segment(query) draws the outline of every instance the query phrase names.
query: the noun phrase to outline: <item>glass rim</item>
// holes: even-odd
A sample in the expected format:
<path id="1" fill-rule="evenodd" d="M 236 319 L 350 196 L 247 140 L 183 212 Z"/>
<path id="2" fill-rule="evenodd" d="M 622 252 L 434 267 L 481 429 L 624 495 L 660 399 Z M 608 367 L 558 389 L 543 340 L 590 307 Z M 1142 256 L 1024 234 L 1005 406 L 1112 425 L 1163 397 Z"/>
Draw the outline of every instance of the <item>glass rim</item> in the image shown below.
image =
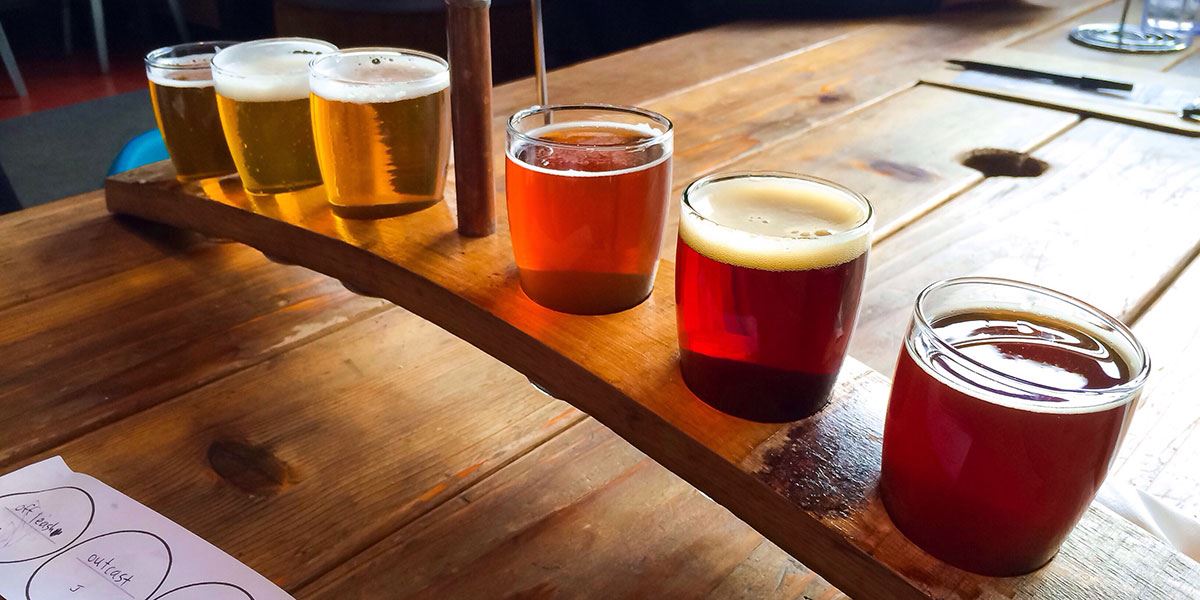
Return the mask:
<path id="1" fill-rule="evenodd" d="M 225 53 L 234 48 L 256 46 L 264 46 L 289 42 L 303 42 L 326 47 L 332 51 L 338 51 L 337 46 L 329 42 L 319 39 L 303 37 L 274 37 L 242 42 L 225 49 L 213 57 L 211 67 L 214 72 L 218 72 L 223 76 L 243 79 L 260 77 L 275 78 L 307 76 L 309 64 L 321 54 L 316 54 L 301 68 L 269 73 L 249 74 L 241 73 L 218 64 L 218 56 Z"/>
<path id="2" fill-rule="evenodd" d="M 509 118 L 506 129 L 509 135 L 530 143 L 561 148 L 597 148 L 613 150 L 632 151 L 651 147 L 662 143 L 673 136 L 674 127 L 673 123 L 668 117 L 650 110 L 627 105 L 595 103 L 536 105 L 518 111 Z M 531 136 L 516 129 L 516 124 L 528 117 L 566 110 L 592 110 L 600 112 L 613 112 L 638 115 L 665 127 L 665 129 L 652 137 L 635 143 L 621 144 L 576 144 L 543 139 Z"/>
<path id="3" fill-rule="evenodd" d="M 197 41 L 161 47 L 147 53 L 143 60 L 147 67 L 158 69 L 183 71 L 192 70 L 211 69 L 211 59 L 206 65 L 190 65 L 168 64 L 159 62 L 175 51 L 185 49 L 200 49 L 210 47 L 214 49 L 212 53 L 214 55 L 224 49 L 244 42 L 228 40 L 224 41 Z M 183 57 L 170 57 L 174 59 Z"/>
<path id="4" fill-rule="evenodd" d="M 700 214 L 691 204 L 691 196 L 701 188 L 716 183 L 732 180 L 755 178 L 770 178 L 803 181 L 824 186 L 845 194 L 852 198 L 865 208 L 865 213 L 862 219 L 852 227 L 830 235 L 811 239 L 825 243 L 864 235 L 862 230 L 873 226 L 875 215 L 873 206 L 866 196 L 838 183 L 818 177 L 794 172 L 763 170 L 748 170 L 713 173 L 699 178 L 690 183 L 684 190 L 680 202 L 681 208 L 696 218 L 726 230 L 748 233 L 743 229 L 728 225 Z M 756 233 L 752 235 L 761 237 L 782 240 L 808 241 L 808 238 L 803 238 Z"/>
<path id="5" fill-rule="evenodd" d="M 449 71 L 449 63 L 441 57 L 435 54 L 412 49 L 392 47 L 354 47 L 356 48 L 337 49 L 331 53 L 318 56 L 311 61 L 308 66 L 310 76 L 327 81 L 360 85 L 394 85 L 398 83 L 411 84 L 418 84 L 444 77 Z M 437 72 L 428 76 L 416 79 L 385 81 L 368 81 L 318 72 L 317 70 L 319 63 L 331 59 L 352 56 L 362 54 L 385 54 L 403 56 L 415 56 L 432 60 L 442 68 Z"/>
<path id="6" fill-rule="evenodd" d="M 1138 391 L 1143 388 L 1151 369 L 1150 358 L 1141 343 L 1125 324 L 1096 307 L 1072 296 L 1038 285 L 1005 278 L 978 276 L 965 276 L 935 281 L 919 293 L 914 304 L 913 325 L 932 340 L 939 350 L 969 367 L 974 372 L 994 382 L 1031 394 L 1065 398 L 1067 402 L 1044 402 L 1000 394 L 966 382 L 961 383 L 972 388 L 968 395 L 982 400 L 1020 410 L 1048 413 L 1084 413 L 1099 412 L 1130 402 Z M 1131 373 L 1125 382 L 1108 387 L 1096 389 L 1062 388 L 1024 380 L 986 365 L 966 355 L 941 337 L 932 326 L 924 305 L 927 298 L 934 292 L 958 285 L 991 285 L 1028 291 L 1064 302 L 1093 316 L 1112 329 L 1128 343 L 1141 365 L 1136 373 Z M 1070 403 L 1070 399 L 1090 399 L 1094 401 L 1084 406 Z M 928 371 L 926 358 L 913 356 L 914 361 Z"/>

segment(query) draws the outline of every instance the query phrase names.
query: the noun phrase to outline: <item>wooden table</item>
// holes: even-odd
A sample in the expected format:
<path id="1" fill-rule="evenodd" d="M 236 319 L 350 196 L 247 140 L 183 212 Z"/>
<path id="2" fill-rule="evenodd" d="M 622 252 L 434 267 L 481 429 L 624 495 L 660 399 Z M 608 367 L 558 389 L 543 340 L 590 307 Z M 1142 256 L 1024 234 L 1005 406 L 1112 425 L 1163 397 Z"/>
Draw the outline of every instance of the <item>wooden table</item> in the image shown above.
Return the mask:
<path id="1" fill-rule="evenodd" d="M 839 597 L 838 591 L 749 527 L 577 409 L 534 391 L 522 375 L 403 308 L 346 292 L 336 281 L 301 268 L 275 265 L 244 245 L 210 242 L 190 233 L 107 214 L 99 191 L 0 219 L 0 437 L 0 468 L 7 470 L 55 454 L 186 526 L 302 598 L 487 597 Z M 1113 474 L 1200 517 L 1200 408 L 1191 392 L 1200 327 L 1193 315 L 1200 288 L 1196 220 L 1200 183 L 1195 139 L 912 83 L 941 60 L 991 43 L 1057 55 L 1084 52 L 1060 41 L 1069 24 L 1112 18 L 1113 3 L 1043 0 L 1044 7 L 977 9 L 886 20 L 725 26 L 557 71 L 550 82 L 556 100 L 601 100 L 647 106 L 675 119 L 677 187 L 712 169 L 783 168 L 819 174 L 866 193 L 876 204 L 881 223 L 853 357 L 889 374 L 915 292 L 934 279 L 969 273 L 1010 276 L 1050 285 L 1089 300 L 1130 323 L 1150 349 L 1157 371 Z M 1036 178 L 988 177 L 959 163 L 963 153 L 986 146 L 1030 153 L 1051 166 Z M 1200 74 L 1200 57 L 1190 54 L 1151 58 L 1085 54 L 1147 69 Z M 496 120 L 533 101 L 533 85 L 523 81 L 496 90 Z M 961 583 L 946 582 L 947 590 L 971 596 Z M 1160 595 L 1173 582 L 1150 580 Z"/>

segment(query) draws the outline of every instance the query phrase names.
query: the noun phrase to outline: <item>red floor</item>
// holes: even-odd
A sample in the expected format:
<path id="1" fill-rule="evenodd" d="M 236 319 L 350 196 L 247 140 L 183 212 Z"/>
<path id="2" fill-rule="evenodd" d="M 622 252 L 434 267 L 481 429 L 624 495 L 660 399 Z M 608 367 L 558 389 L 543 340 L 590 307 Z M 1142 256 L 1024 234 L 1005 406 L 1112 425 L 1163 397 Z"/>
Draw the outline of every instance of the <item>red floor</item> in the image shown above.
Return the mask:
<path id="1" fill-rule="evenodd" d="M 0 120 L 28 114 L 38 111 L 114 95 L 145 88 L 146 83 L 142 56 L 111 55 L 111 72 L 106 75 L 101 73 L 95 53 L 87 48 L 77 48 L 73 54 L 67 57 L 59 56 L 36 58 L 18 57 L 17 61 L 30 95 L 22 99 L 17 97 L 6 72 L 0 67 Z"/>

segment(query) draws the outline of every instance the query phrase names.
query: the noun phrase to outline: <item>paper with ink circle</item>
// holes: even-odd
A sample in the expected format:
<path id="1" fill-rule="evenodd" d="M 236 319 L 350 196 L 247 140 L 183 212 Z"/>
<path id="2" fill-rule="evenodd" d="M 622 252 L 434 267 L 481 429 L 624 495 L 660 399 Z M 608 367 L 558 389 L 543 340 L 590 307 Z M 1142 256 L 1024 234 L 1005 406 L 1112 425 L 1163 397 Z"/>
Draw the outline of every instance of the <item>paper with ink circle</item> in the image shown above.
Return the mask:
<path id="1" fill-rule="evenodd" d="M 232 584 L 221 582 L 209 582 L 186 585 L 170 591 L 160 596 L 155 600 L 254 600 L 253 596 L 242 588 Z"/>
<path id="2" fill-rule="evenodd" d="M 26 587 L 26 600 L 147 600 L 156 593 L 165 581 L 170 570 L 172 558 L 170 549 L 160 537 L 151 533 L 131 530 L 108 533 L 88 539 L 51 558 L 34 571 Z"/>
<path id="3" fill-rule="evenodd" d="M 78 487 L 59 487 L 45 490 L 14 493 L 0 496 L 0 564 L 15 563 L 44 558 L 58 552 L 76 542 L 92 522 L 95 512 L 95 503 L 88 493 Z"/>

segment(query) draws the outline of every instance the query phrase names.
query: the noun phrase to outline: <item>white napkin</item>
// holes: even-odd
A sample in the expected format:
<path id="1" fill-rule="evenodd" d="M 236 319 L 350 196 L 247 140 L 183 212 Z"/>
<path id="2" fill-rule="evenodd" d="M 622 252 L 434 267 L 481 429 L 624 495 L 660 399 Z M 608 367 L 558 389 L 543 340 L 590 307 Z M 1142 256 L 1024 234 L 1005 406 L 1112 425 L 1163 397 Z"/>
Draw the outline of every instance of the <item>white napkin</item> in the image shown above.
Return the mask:
<path id="1" fill-rule="evenodd" d="M 1102 486 L 1097 498 L 1100 503 L 1155 536 L 1170 544 L 1182 553 L 1200 562 L 1200 523 L 1177 509 L 1150 495 L 1125 483 L 1110 480 Z"/>

